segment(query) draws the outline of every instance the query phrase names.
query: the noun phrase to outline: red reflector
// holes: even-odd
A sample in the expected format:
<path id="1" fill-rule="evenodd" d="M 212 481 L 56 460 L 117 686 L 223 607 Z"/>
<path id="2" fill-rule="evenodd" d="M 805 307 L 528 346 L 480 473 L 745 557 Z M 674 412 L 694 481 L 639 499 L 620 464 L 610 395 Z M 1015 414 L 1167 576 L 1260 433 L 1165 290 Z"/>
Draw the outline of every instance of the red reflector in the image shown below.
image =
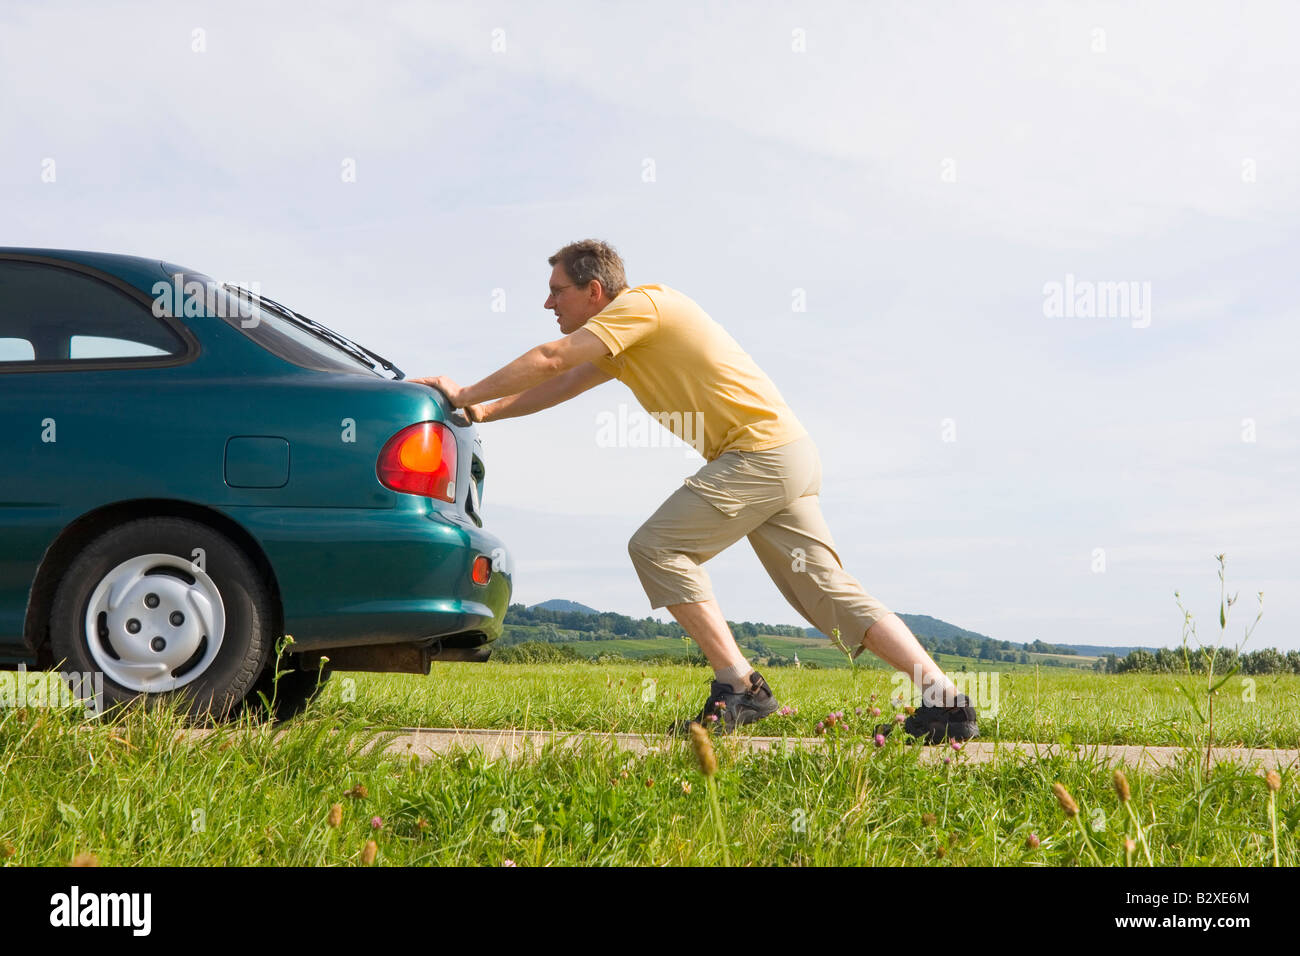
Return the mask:
<path id="1" fill-rule="evenodd" d="M 378 478 L 384 486 L 394 490 L 452 502 L 456 500 L 455 478 L 457 465 L 455 437 L 446 425 L 436 422 L 423 422 L 404 428 L 387 441 L 381 452 L 376 467 Z"/>
<path id="2" fill-rule="evenodd" d="M 477 585 L 486 585 L 491 575 L 491 564 L 488 557 L 481 555 L 475 559 L 472 569 L 472 579 Z"/>

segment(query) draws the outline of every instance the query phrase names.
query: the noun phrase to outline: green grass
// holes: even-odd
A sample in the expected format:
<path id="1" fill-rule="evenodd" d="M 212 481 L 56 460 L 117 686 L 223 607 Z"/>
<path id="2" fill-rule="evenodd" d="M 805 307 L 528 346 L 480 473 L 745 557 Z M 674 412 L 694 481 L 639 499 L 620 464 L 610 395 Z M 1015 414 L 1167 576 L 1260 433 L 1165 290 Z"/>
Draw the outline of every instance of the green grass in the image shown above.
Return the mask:
<path id="1" fill-rule="evenodd" d="M 725 848 L 714 832 L 703 776 L 685 742 L 640 758 L 594 742 L 574 752 L 543 750 L 533 762 L 506 763 L 471 751 L 420 763 L 359 748 L 377 736 L 363 729 L 364 709 L 335 703 L 288 724 L 282 740 L 245 722 L 199 742 L 177 740 L 178 722 L 168 713 L 126 715 L 113 724 L 90 724 L 53 710 L 0 712 L 0 864 L 60 865 L 89 852 L 103 865 L 357 865 L 367 840 L 376 840 L 378 864 L 413 865 L 718 864 L 726 851 L 740 865 L 1071 865 L 1092 860 L 1077 826 L 1065 817 L 1051 790 L 1059 780 L 1079 803 L 1093 849 L 1104 864 L 1125 864 L 1124 839 L 1136 834 L 1112 787 L 1110 772 L 1092 761 L 1071 757 L 968 766 L 959 753 L 951 764 L 924 764 L 898 739 L 867 755 L 832 750 L 740 756 L 721 740 L 716 782 L 728 837 Z M 1132 803 L 1157 865 L 1268 865 L 1273 861 L 1267 789 L 1259 775 L 1223 764 L 1201 783 L 1192 758 L 1185 766 L 1159 772 L 1131 770 Z M 1293 771 L 1286 772 L 1277 799 L 1280 864 L 1300 864 L 1294 837 L 1300 818 Z M 521 696 L 533 680 L 555 686 L 554 675 L 512 675 L 503 668 L 479 667 L 476 679 L 496 681 L 498 692 Z M 337 829 L 326 822 L 335 803 L 344 809 Z M 1035 850 L 1025 846 L 1031 832 L 1042 842 Z M 346 796 L 361 784 L 365 798 Z"/>
<path id="2" fill-rule="evenodd" d="M 662 733 L 671 721 L 696 714 L 708 693 L 709 669 L 682 665 L 434 663 L 430 676 L 339 674 L 326 683 L 322 702 L 368 723 L 387 726 L 529 728 Z M 997 716 L 982 709 L 981 734 L 989 739 L 1106 744 L 1182 745 L 1194 718 L 1172 675 L 1107 675 L 1045 668 L 999 674 Z M 755 733 L 812 735 L 816 722 L 832 710 L 842 710 L 853 720 L 853 708 L 879 706 L 886 720 L 895 712 L 888 703 L 898 687 L 887 670 L 801 670 L 781 668 L 763 672 L 781 701 L 800 710 L 796 716 L 766 718 Z M 1300 748 L 1300 676 L 1272 675 L 1253 678 L 1254 700 L 1243 700 L 1244 678 L 1234 676 L 1220 691 L 1215 704 L 1215 740 L 1226 746 Z M 653 695 L 643 693 L 643 680 L 653 680 Z"/>

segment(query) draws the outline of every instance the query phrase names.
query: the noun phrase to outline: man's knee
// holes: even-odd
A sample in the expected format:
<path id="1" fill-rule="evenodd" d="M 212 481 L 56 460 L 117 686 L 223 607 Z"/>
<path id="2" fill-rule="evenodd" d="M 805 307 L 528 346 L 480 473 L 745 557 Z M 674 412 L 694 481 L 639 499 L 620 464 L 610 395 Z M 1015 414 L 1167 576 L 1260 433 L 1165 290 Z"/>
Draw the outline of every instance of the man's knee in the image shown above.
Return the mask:
<path id="1" fill-rule="evenodd" d="M 658 550 L 655 538 L 649 531 L 646 525 L 642 525 L 631 537 L 628 542 L 627 549 L 634 566 L 641 567 L 654 563 Z"/>

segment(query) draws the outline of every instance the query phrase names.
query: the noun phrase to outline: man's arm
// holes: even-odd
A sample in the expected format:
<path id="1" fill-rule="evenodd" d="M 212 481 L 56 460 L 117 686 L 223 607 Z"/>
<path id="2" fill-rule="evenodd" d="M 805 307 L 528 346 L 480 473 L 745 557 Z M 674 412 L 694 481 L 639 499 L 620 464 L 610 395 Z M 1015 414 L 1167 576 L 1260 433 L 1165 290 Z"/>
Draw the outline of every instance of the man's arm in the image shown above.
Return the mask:
<path id="1" fill-rule="evenodd" d="M 563 338 L 540 345 L 530 350 L 506 366 L 472 386 L 460 387 L 445 376 L 409 379 L 408 381 L 436 386 L 445 393 L 456 409 L 507 396 L 514 396 L 572 369 L 599 357 L 611 354 L 609 348 L 594 334 L 588 330 L 580 328 Z"/>
<path id="2" fill-rule="evenodd" d="M 480 406 L 479 417 L 474 420 L 486 422 L 528 415 L 564 402 L 614 377 L 589 362 L 584 363 L 521 393 L 504 398 L 487 406 Z"/>

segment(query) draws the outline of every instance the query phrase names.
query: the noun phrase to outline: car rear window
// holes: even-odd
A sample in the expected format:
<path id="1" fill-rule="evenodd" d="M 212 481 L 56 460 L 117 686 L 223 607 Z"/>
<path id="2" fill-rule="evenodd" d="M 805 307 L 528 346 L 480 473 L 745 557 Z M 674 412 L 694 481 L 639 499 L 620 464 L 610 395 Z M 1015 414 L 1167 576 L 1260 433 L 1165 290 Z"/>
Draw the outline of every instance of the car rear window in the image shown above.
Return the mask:
<path id="1" fill-rule="evenodd" d="M 262 308 L 245 297 L 230 293 L 220 283 L 208 276 L 197 273 L 184 273 L 179 276 L 182 288 L 189 294 L 191 283 L 199 283 L 204 291 L 205 311 L 215 314 L 272 354 L 301 367 L 322 371 L 360 373 L 384 377 L 370 365 L 322 337 L 267 308 Z"/>

